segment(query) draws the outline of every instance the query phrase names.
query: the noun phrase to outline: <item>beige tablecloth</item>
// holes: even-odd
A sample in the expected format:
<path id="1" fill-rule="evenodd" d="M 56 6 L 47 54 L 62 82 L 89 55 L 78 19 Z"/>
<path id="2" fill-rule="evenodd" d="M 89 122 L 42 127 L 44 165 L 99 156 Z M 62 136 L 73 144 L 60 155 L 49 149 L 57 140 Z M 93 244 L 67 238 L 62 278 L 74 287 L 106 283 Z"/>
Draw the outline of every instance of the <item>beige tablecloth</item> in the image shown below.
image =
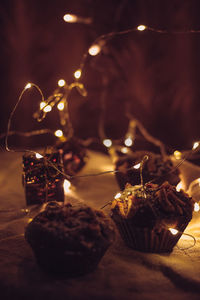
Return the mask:
<path id="1" fill-rule="evenodd" d="M 192 246 L 193 240 L 183 235 L 175 250 L 169 255 L 146 254 L 135 251 L 126 247 L 118 235 L 115 243 L 111 246 L 94 272 L 84 276 L 72 279 L 55 278 L 43 272 L 38 266 L 31 250 L 23 238 L 24 228 L 30 216 L 24 216 L 20 209 L 25 207 L 25 199 L 21 181 L 21 154 L 1 152 L 0 159 L 0 256 L 0 299 L 38 299 L 56 299 L 60 300 L 65 299 L 136 299 L 179 299 L 183 300 L 194 299 L 200 299 L 200 213 L 195 213 L 192 221 L 187 228 L 185 232 L 193 235 L 196 239 L 196 245 L 188 250 L 180 250 Z M 94 207 L 99 208 L 110 200 L 118 190 L 116 182 L 113 174 L 100 175 L 102 176 L 81 178 L 76 180 L 74 189 L 67 195 L 65 200 L 82 201 Z M 109 156 L 100 153 L 90 152 L 88 162 L 80 174 L 100 172 L 113 169 Z M 200 169 L 188 163 L 184 163 L 181 167 L 183 174 L 184 183 L 188 187 L 190 181 L 200 176 Z M 105 212 L 109 212 L 109 207 L 105 207 Z"/>

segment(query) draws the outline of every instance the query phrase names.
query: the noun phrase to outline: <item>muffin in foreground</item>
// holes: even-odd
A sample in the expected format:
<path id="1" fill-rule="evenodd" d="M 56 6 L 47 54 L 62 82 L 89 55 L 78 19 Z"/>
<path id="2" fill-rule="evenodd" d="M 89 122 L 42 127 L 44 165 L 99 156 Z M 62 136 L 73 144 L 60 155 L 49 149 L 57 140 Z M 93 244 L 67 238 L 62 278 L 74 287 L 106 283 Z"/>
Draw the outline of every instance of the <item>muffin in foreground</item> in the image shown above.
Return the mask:
<path id="1" fill-rule="evenodd" d="M 93 271 L 97 266 L 101 259 L 112 242 L 114 238 L 114 225 L 109 217 L 108 217 L 101 211 L 93 209 L 87 206 L 71 206 L 71 204 L 61 204 L 57 202 L 49 202 L 44 211 L 40 212 L 27 226 L 25 230 L 25 238 L 30 245 L 40 266 L 47 271 L 59 274 L 63 274 L 69 277 L 81 275 Z"/>
<path id="2" fill-rule="evenodd" d="M 111 209 L 112 211 L 112 217 L 115 222 L 123 240 L 128 246 L 138 251 L 159 253 L 164 252 L 171 252 L 181 236 L 191 219 L 193 210 L 193 200 L 182 190 L 178 192 L 175 187 L 166 182 L 160 185 L 148 183 L 143 186 L 139 185 L 134 186 L 127 184 L 124 190 L 119 198 L 113 200 Z M 171 228 L 175 229 L 178 231 L 175 235 L 169 230 Z"/>
<path id="3" fill-rule="evenodd" d="M 140 162 L 146 154 L 148 156 L 148 160 L 144 162 L 142 171 L 144 184 L 153 180 L 153 182 L 157 184 L 161 184 L 166 181 L 173 185 L 177 185 L 180 180 L 179 176 L 180 172 L 178 168 L 174 168 L 173 164 L 170 158 L 168 157 L 164 159 L 160 154 L 155 154 L 150 152 L 140 151 L 136 151 L 129 155 L 124 156 L 119 158 L 115 163 L 116 178 L 120 188 L 122 191 L 125 187 L 126 183 L 130 183 L 132 185 L 136 185 L 140 184 Z"/>

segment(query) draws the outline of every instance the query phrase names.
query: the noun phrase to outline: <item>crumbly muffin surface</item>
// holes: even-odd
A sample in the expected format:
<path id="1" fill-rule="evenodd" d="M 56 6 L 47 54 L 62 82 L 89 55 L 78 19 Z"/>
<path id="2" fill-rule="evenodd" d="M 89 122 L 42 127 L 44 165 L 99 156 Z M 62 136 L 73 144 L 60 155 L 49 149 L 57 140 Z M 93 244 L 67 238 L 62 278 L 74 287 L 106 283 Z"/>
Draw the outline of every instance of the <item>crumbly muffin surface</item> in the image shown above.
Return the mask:
<path id="1" fill-rule="evenodd" d="M 143 227 L 152 227 L 160 224 L 167 221 L 173 222 L 182 217 L 189 220 L 191 219 L 193 210 L 193 200 L 182 189 L 180 192 L 176 191 L 176 188 L 167 182 L 166 182 L 159 186 L 156 184 L 148 183 L 143 186 L 139 185 L 134 186 L 127 184 L 124 190 L 119 198 L 113 200 L 112 205 L 112 213 L 118 215 L 123 218 L 128 219 L 132 219 L 134 224 Z"/>
<path id="2" fill-rule="evenodd" d="M 110 245 L 113 239 L 114 227 L 111 220 L 101 211 L 96 210 L 86 206 L 81 206 L 73 207 L 69 204 L 62 205 L 56 202 L 49 202 L 45 210 L 38 214 L 27 227 L 25 233 L 25 237 L 32 247 L 37 247 L 41 248 L 46 246 L 53 247 L 60 247 L 66 251 L 90 251 L 101 246 L 101 244 L 105 245 L 106 247 Z"/>

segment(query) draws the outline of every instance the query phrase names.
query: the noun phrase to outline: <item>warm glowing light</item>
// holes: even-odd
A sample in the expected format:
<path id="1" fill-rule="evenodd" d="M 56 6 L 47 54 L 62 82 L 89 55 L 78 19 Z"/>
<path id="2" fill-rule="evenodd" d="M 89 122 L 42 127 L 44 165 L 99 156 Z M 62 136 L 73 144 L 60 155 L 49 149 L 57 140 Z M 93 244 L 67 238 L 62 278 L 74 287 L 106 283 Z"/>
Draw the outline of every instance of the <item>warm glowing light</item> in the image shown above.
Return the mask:
<path id="1" fill-rule="evenodd" d="M 147 28 L 146 27 L 145 25 L 139 25 L 137 28 L 137 30 L 142 31 L 143 31 Z"/>
<path id="2" fill-rule="evenodd" d="M 199 142 L 195 142 L 193 145 L 193 148 L 192 149 L 194 150 L 198 148 L 199 146 Z"/>
<path id="3" fill-rule="evenodd" d="M 124 144 L 128 147 L 132 146 L 133 142 L 134 141 L 130 138 L 132 137 L 129 137 L 125 139 Z"/>
<path id="4" fill-rule="evenodd" d="M 199 203 L 195 202 L 194 205 L 194 211 L 197 212 L 200 210 L 200 206 Z"/>
<path id="5" fill-rule="evenodd" d="M 121 193 L 119 191 L 115 196 L 114 198 L 117 199 L 121 197 Z"/>
<path id="6" fill-rule="evenodd" d="M 53 108 L 49 105 L 48 105 L 44 107 L 43 111 L 46 112 L 46 113 L 51 111 L 52 109 Z"/>
<path id="7" fill-rule="evenodd" d="M 174 150 L 174 155 L 175 159 L 179 160 L 180 158 L 181 160 L 182 154 L 180 151 L 176 150 L 175 152 Z"/>
<path id="8" fill-rule="evenodd" d="M 105 139 L 104 138 L 103 143 L 106 147 L 111 147 L 112 145 L 112 141 L 109 139 Z"/>
<path id="9" fill-rule="evenodd" d="M 128 153 L 128 148 L 127 147 L 123 147 L 122 149 L 121 147 L 121 152 L 125 154 Z"/>
<path id="10" fill-rule="evenodd" d="M 139 169 L 141 165 L 141 163 L 139 163 L 133 166 L 134 169 Z"/>
<path id="11" fill-rule="evenodd" d="M 28 89 L 31 88 L 32 84 L 31 86 L 31 83 L 27 83 L 25 87 L 24 88 L 24 89 Z"/>
<path id="12" fill-rule="evenodd" d="M 47 103 L 43 101 L 40 103 L 40 110 L 41 110 L 45 107 Z"/>
<path id="13" fill-rule="evenodd" d="M 74 76 L 77 80 L 78 79 L 81 77 L 81 70 L 80 69 L 74 72 Z"/>
<path id="14" fill-rule="evenodd" d="M 63 17 L 64 21 L 70 23 L 76 23 L 78 19 L 79 18 L 75 15 L 71 14 L 65 14 Z"/>
<path id="15" fill-rule="evenodd" d="M 37 153 L 35 155 L 37 159 L 43 158 L 43 156 L 41 154 Z"/>
<path id="16" fill-rule="evenodd" d="M 64 102 L 59 102 L 57 106 L 58 110 L 60 110 L 60 111 L 64 110 Z"/>
<path id="17" fill-rule="evenodd" d="M 62 137 L 63 135 L 63 131 L 61 130 L 56 130 L 55 133 L 54 133 L 56 137 Z"/>
<path id="18" fill-rule="evenodd" d="M 179 192 L 182 188 L 183 190 L 183 184 L 181 180 L 177 185 L 176 187 L 176 191 L 178 191 Z"/>
<path id="19" fill-rule="evenodd" d="M 29 224 L 33 219 L 34 218 L 29 218 L 28 221 Z"/>
<path id="20" fill-rule="evenodd" d="M 63 186 L 64 188 L 64 193 L 66 194 L 70 192 L 71 182 L 69 180 L 65 179 L 64 182 Z"/>
<path id="21" fill-rule="evenodd" d="M 174 235 L 176 235 L 178 232 L 179 231 L 173 228 L 169 228 L 169 231 Z"/>
<path id="22" fill-rule="evenodd" d="M 58 82 L 58 86 L 61 87 L 65 86 L 66 83 L 64 79 L 60 79 Z"/>
<path id="23" fill-rule="evenodd" d="M 101 47 L 97 44 L 95 44 L 91 46 L 88 51 L 91 56 L 95 56 L 100 53 L 101 49 Z"/>

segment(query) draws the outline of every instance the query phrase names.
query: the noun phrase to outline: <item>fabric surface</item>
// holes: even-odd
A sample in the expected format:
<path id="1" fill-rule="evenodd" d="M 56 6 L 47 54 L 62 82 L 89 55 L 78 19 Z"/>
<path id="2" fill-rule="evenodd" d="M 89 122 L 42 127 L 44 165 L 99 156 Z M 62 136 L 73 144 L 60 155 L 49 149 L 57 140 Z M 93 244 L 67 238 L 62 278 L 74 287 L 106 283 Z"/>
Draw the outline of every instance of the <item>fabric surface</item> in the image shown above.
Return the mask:
<path id="1" fill-rule="evenodd" d="M 0 238 L 0 299 L 7 299 L 53 299 L 107 299 L 111 300 L 118 299 L 167 299 L 200 299 L 200 293 L 200 212 L 195 212 L 192 220 L 185 232 L 194 236 L 196 240 L 196 245 L 189 249 L 185 249 L 193 245 L 193 238 L 183 235 L 181 239 L 171 254 L 153 254 L 141 253 L 128 248 L 124 244 L 119 235 L 117 235 L 116 241 L 108 250 L 95 271 L 87 275 L 71 279 L 60 278 L 51 276 L 43 272 L 37 264 L 31 249 L 24 239 L 23 232 L 29 218 L 33 216 L 38 210 L 33 208 L 29 216 L 25 214 L 20 210 L 26 206 L 24 192 L 21 182 L 22 166 L 20 153 L 13 153 L 1 152 L 0 161 Z M 96 208 L 100 208 L 112 199 L 119 190 L 113 174 L 106 174 L 99 176 L 79 178 L 74 180 L 74 188 L 65 197 L 65 201 L 82 201 Z M 109 157 L 101 153 L 89 152 L 88 162 L 80 174 L 96 173 L 114 169 Z M 188 188 L 191 181 L 200 176 L 200 168 L 189 163 L 184 162 L 181 167 L 184 184 Z M 103 210 L 109 214 L 109 205 Z"/>

